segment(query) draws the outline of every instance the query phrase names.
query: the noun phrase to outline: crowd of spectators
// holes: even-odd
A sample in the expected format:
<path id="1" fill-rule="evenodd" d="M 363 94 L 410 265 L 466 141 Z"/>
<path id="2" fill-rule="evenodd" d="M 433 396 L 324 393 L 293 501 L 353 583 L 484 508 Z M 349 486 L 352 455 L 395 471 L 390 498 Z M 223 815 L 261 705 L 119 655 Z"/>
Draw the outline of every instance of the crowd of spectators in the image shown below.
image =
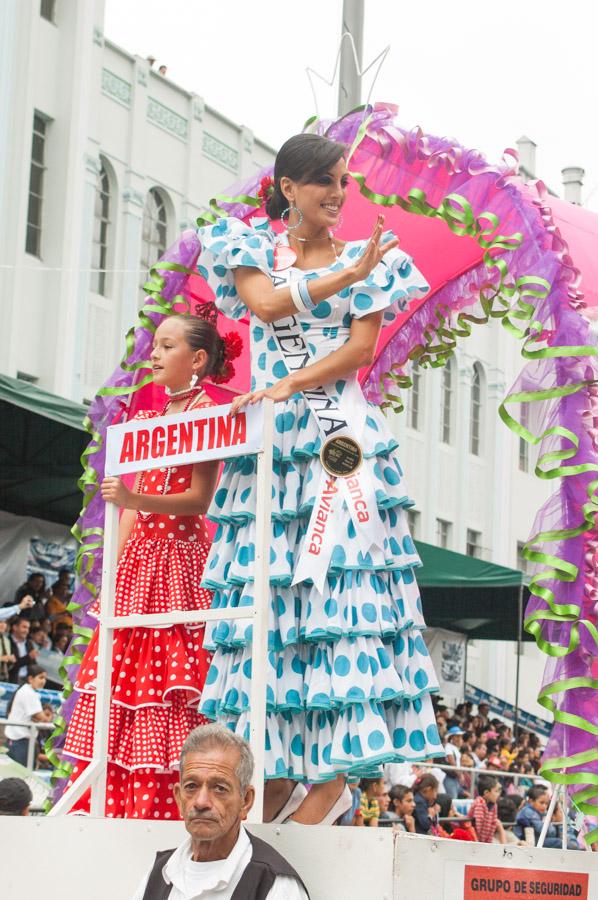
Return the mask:
<path id="1" fill-rule="evenodd" d="M 0 682 L 19 686 L 9 701 L 7 724 L 2 729 L 8 755 L 16 762 L 25 765 L 28 759 L 30 733 L 26 723 L 51 723 L 55 712 L 48 703 L 43 703 L 40 694 L 43 688 L 60 691 L 62 687 L 60 670 L 72 633 L 72 617 L 66 609 L 70 598 L 71 571 L 64 569 L 59 572 L 57 580 L 48 589 L 42 573 L 33 573 L 17 590 L 13 599 L 0 603 Z M 40 729 L 34 754 L 34 765 L 39 768 L 49 765 L 42 748 L 48 733 Z"/>
<path id="2" fill-rule="evenodd" d="M 511 726 L 496 718 L 490 719 L 488 704 L 480 703 L 475 714 L 471 703 L 460 703 L 452 712 L 443 704 L 436 703 L 436 719 L 445 755 L 417 764 L 392 764 L 385 766 L 384 777 L 367 779 L 352 782 L 353 805 L 340 824 L 367 827 L 392 827 L 413 833 L 462 840 L 489 843 L 537 845 L 550 803 L 550 786 L 538 776 L 542 751 L 541 741 L 537 735 L 518 727 L 516 735 Z M 565 823 L 562 808 L 557 804 L 553 811 L 544 842 L 545 848 L 562 848 L 563 828 L 568 829 L 565 838 L 568 849 L 581 849 L 581 845 L 571 825 Z"/>
<path id="3" fill-rule="evenodd" d="M 62 687 L 58 672 L 72 633 L 72 616 L 66 611 L 70 595 L 71 572 L 65 569 L 60 571 L 56 581 L 48 590 L 43 574 L 32 573 L 25 583 L 18 588 L 13 599 L 0 604 L 0 681 L 23 684 L 27 677 L 27 667 L 34 664 L 43 666 L 48 676 L 47 688 L 58 690 Z"/>

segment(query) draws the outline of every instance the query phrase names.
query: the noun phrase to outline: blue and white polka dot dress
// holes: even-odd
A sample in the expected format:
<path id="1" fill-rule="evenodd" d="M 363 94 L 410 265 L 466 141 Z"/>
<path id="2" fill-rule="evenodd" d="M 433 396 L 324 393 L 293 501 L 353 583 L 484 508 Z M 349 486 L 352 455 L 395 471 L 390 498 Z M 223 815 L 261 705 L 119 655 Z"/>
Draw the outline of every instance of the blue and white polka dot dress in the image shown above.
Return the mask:
<path id="1" fill-rule="evenodd" d="M 276 405 L 270 575 L 270 612 L 267 697 L 266 778 L 285 777 L 315 783 L 346 773 L 363 776 L 378 772 L 382 763 L 420 760 L 442 753 L 429 695 L 438 687 L 421 631 L 425 628 L 414 570 L 420 562 L 407 527 L 406 509 L 410 506 L 394 440 L 379 409 L 366 403 L 355 377 L 329 386 L 339 399 L 348 391 L 353 405 L 364 405 L 365 426 L 361 439 L 384 531 L 379 547 L 362 553 L 345 503 L 335 514 L 336 539 L 322 597 L 310 580 L 291 585 L 322 471 L 319 455 L 322 441 L 316 422 L 302 394 Z M 214 589 L 213 608 L 236 607 L 253 604 L 255 544 L 256 459 L 247 457 L 227 462 L 208 516 L 219 525 L 204 572 L 203 586 Z M 347 342 L 352 319 L 382 309 L 388 321 L 412 298 L 419 298 L 429 288 L 405 252 L 391 250 L 365 281 L 343 291 L 299 317 L 315 361 Z M 254 266 L 271 275 L 274 259 L 274 236 L 266 220 L 253 220 L 251 226 L 230 217 L 199 230 L 202 250 L 197 268 L 214 290 L 219 309 L 233 320 L 248 313 L 234 286 L 233 268 Z M 251 621 L 237 619 L 207 624 L 204 646 L 214 652 L 202 698 L 200 711 L 248 737 L 251 670 Z M 251 314 L 252 389 L 269 386 L 288 373 L 266 324 Z M 348 242 L 338 261 L 327 270 L 294 273 L 295 277 L 314 277 L 339 268 L 361 252 L 365 242 Z"/>

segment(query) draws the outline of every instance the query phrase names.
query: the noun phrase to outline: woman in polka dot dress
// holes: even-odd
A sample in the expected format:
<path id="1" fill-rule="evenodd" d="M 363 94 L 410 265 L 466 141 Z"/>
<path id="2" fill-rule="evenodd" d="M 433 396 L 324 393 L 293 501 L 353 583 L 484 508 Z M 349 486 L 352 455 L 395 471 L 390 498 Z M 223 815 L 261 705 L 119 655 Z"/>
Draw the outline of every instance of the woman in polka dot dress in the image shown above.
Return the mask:
<path id="1" fill-rule="evenodd" d="M 178 817 L 171 793 L 182 744 L 191 728 L 206 721 L 197 710 L 211 656 L 203 648 L 204 624 L 116 630 L 114 635 L 106 816 L 168 819 Z M 219 462 L 156 469 L 138 474 L 132 492 L 117 478 L 106 478 L 101 486 L 104 499 L 122 508 L 115 600 L 115 615 L 146 614 L 209 608 L 212 594 L 200 584 L 210 544 L 203 516 L 209 505 L 216 485 Z M 217 373 L 225 366 L 223 341 L 212 323 L 193 316 L 166 317 L 156 331 L 151 359 L 154 381 L 170 393 L 161 415 L 214 405 L 201 388 L 201 378 Z M 77 761 L 71 780 L 76 779 L 92 757 L 98 635 L 96 630 L 81 664 L 75 686 L 79 696 L 69 727 L 63 752 Z M 88 793 L 74 809 L 88 810 Z M 146 410 L 134 418 L 150 418 L 160 413 Z"/>
<path id="2" fill-rule="evenodd" d="M 422 760 L 442 752 L 429 695 L 438 687 L 422 634 L 424 624 L 414 570 L 420 562 L 408 530 L 406 510 L 410 505 L 394 440 L 379 409 L 366 403 L 358 383 L 358 370 L 372 361 L 381 326 L 429 288 L 392 233 L 383 234 L 383 217 L 379 217 L 369 241 L 339 242 L 332 234 L 345 199 L 348 177 L 344 146 L 317 135 L 303 134 L 290 139 L 278 153 L 266 208 L 270 219 L 282 219 L 288 231 L 276 236 L 266 218 L 248 224 L 228 217 L 198 231 L 202 246 L 197 268 L 213 289 L 220 312 L 236 320 L 250 312 L 252 375 L 251 393 L 235 400 L 234 409 L 267 397 L 275 401 L 274 481 L 270 562 L 270 613 L 267 699 L 265 820 L 310 824 L 335 821 L 351 804 L 346 775 L 375 777 L 384 762 Z M 224 608 L 253 603 L 256 462 L 250 457 L 228 461 L 208 516 L 219 523 L 202 584 L 214 590 L 214 607 Z M 209 623 L 205 644 L 214 654 L 199 709 L 247 737 L 249 724 L 251 625 L 239 619 Z M 329 482 L 320 455 L 328 433 L 314 399 L 322 384 L 331 405 L 345 418 L 364 455 L 356 479 L 336 479 L 342 500 L 328 501 Z M 315 558 L 311 567 L 304 564 L 307 549 Z M 377 524 L 366 537 L 367 522 Z"/>

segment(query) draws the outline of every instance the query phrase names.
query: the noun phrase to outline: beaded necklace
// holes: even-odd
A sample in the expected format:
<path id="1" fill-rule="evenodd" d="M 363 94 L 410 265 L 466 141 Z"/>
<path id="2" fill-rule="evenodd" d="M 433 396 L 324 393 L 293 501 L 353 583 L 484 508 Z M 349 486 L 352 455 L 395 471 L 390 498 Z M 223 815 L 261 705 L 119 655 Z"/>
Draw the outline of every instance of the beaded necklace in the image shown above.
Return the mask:
<path id="1" fill-rule="evenodd" d="M 174 399 L 179 400 L 188 398 L 182 412 L 188 411 L 204 392 L 201 387 L 189 389 L 189 392 L 175 398 L 169 397 L 159 415 L 164 416 Z M 161 490 L 159 496 L 164 496 L 168 491 L 170 486 L 171 468 L 167 466 L 164 482 Z M 147 521 L 157 514 L 155 513 L 138 510 L 137 514 L 143 521 Z M 142 471 L 138 487 L 137 493 L 142 494 L 145 482 L 145 471 Z"/>

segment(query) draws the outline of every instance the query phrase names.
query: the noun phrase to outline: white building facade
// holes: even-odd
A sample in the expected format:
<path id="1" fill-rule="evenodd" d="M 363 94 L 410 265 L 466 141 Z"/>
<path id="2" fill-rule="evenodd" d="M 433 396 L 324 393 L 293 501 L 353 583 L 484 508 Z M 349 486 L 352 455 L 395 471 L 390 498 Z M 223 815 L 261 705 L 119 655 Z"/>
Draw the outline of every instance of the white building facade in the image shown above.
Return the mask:
<path id="1" fill-rule="evenodd" d="M 24 377 L 48 390 L 77 401 L 91 398 L 119 359 L 123 335 L 136 318 L 147 268 L 184 228 L 191 227 L 210 198 L 240 178 L 247 177 L 274 159 L 274 151 L 254 137 L 250 129 L 231 121 L 153 69 L 147 60 L 132 55 L 105 39 L 103 32 L 104 0 L 4 0 L 0 5 L 0 267 L 0 300 L 4 323 L 0 335 L 0 367 L 7 375 Z"/>
<path id="2" fill-rule="evenodd" d="M 0 370 L 77 401 L 89 400 L 117 362 L 123 348 L 123 335 L 136 318 L 147 269 L 184 228 L 191 227 L 212 196 L 273 161 L 274 151 L 255 137 L 250 129 L 229 120 L 153 69 L 149 62 L 114 45 L 103 34 L 104 0 L 1 0 L 0 11 L 0 306 L 3 314 L 0 335 Z M 400 440 L 408 485 L 416 504 L 411 523 L 416 538 L 514 567 L 522 564 L 517 551 L 530 534 L 535 512 L 547 498 L 549 488 L 534 476 L 535 453 L 511 434 L 498 418 L 497 408 L 521 367 L 520 347 L 497 322 L 474 330 L 445 369 L 421 372 L 403 415 L 390 418 Z M 512 644 L 479 641 L 469 647 L 468 680 L 508 700 L 514 701 L 516 660 Z M 544 660 L 533 644 L 526 644 L 523 657 L 520 702 L 529 711 L 543 714 L 535 702 Z"/>

